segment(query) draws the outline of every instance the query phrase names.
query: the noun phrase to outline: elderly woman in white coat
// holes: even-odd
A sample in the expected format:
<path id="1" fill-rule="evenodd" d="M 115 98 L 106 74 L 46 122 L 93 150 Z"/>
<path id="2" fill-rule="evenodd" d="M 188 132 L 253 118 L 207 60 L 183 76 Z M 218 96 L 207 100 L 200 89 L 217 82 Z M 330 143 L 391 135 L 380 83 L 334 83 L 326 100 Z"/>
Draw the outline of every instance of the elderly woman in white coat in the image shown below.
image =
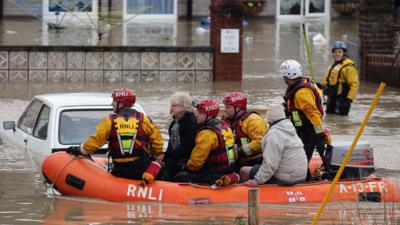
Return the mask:
<path id="1" fill-rule="evenodd" d="M 306 155 L 304 151 L 302 141 L 298 136 L 294 127 L 290 120 L 286 118 L 283 107 L 279 105 L 268 110 L 266 116 L 270 127 L 267 133 L 263 138 L 262 142 L 263 156 L 263 160 L 261 165 L 257 165 L 253 167 L 243 167 L 240 172 L 241 179 L 245 181 L 248 186 L 256 186 L 260 184 L 271 184 L 290 185 L 306 181 L 307 169 L 308 165 Z"/>

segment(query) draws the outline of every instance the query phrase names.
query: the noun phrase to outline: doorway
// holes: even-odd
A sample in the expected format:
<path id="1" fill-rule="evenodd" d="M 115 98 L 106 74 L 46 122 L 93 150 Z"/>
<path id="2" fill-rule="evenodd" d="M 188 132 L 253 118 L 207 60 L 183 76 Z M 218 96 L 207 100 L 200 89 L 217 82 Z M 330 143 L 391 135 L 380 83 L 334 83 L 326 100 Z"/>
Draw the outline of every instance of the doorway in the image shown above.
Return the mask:
<path id="1" fill-rule="evenodd" d="M 277 19 L 290 20 L 296 20 L 313 19 L 311 18 L 320 19 L 325 19 L 330 20 L 330 0 L 277 0 L 277 11 L 276 15 Z"/>

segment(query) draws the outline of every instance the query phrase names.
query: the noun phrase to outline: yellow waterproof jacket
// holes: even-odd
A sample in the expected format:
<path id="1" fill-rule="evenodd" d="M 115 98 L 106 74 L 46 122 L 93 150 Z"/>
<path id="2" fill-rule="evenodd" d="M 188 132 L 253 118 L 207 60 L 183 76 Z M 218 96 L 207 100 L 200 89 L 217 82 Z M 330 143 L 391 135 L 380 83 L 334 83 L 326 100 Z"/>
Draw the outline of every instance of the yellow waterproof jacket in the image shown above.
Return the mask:
<path id="1" fill-rule="evenodd" d="M 187 163 L 187 168 L 191 171 L 198 171 L 202 168 L 206 161 L 211 151 L 219 148 L 219 143 L 217 134 L 213 130 L 209 129 L 204 129 L 199 132 L 196 136 L 195 141 L 195 146 L 193 150 L 192 151 L 191 156 L 188 162 Z"/>
<path id="2" fill-rule="evenodd" d="M 357 94 L 359 87 L 359 76 L 357 70 L 353 61 L 349 58 L 345 57 L 343 61 L 336 65 L 332 64 L 325 75 L 322 82 L 322 85 L 325 89 L 329 83 L 330 86 L 334 86 L 338 83 L 337 95 L 341 95 L 345 84 L 349 86 L 349 90 L 346 97 L 349 99 L 354 100 Z M 338 78 L 340 74 L 339 82 L 338 79 Z"/>
<path id="3" fill-rule="evenodd" d="M 96 132 L 88 138 L 85 142 L 81 144 L 81 152 L 90 154 L 94 153 L 104 145 L 108 140 L 110 135 L 112 124 L 110 117 L 107 117 L 98 124 L 96 128 Z M 146 115 L 143 115 L 143 124 L 141 125 L 144 132 L 149 136 L 149 140 L 151 147 L 151 153 L 157 156 L 162 154 L 163 146 L 163 142 L 161 134 L 159 128 L 154 124 L 152 122 Z"/>
<path id="4" fill-rule="evenodd" d="M 250 140 L 250 141 L 247 146 L 242 146 L 243 150 L 243 151 L 247 156 L 254 155 L 262 154 L 261 142 L 268 129 L 268 126 L 264 119 L 259 115 L 255 113 L 251 113 L 248 117 L 244 119 L 242 123 L 241 130 L 245 136 L 247 136 Z"/>
<path id="5" fill-rule="evenodd" d="M 322 117 L 321 113 L 318 109 L 316 102 L 316 99 L 313 92 L 310 88 L 300 88 L 296 93 L 294 97 L 294 104 L 295 108 L 303 112 L 304 114 L 311 123 L 313 125 L 314 129 L 317 134 L 323 132 L 322 121 Z M 317 88 L 318 93 L 322 96 L 321 90 Z"/>

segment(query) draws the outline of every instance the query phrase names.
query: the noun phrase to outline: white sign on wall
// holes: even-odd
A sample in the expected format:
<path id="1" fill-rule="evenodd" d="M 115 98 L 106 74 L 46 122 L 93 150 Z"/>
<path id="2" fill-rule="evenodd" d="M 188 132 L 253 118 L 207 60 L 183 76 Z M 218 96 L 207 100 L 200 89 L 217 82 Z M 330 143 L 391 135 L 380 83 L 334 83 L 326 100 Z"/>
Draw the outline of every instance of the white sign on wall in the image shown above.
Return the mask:
<path id="1" fill-rule="evenodd" d="M 221 29 L 221 53 L 239 53 L 239 29 Z"/>

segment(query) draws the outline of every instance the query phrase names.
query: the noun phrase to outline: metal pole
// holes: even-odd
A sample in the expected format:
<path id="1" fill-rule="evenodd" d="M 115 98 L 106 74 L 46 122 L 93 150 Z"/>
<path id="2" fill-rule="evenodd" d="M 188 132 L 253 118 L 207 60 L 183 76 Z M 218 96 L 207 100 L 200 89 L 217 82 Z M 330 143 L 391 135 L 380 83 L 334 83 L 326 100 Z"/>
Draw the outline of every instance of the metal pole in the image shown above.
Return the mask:
<path id="1" fill-rule="evenodd" d="M 192 11 L 193 7 L 193 0 L 187 0 L 187 20 L 192 20 L 193 16 L 193 9 Z"/>
<path id="2" fill-rule="evenodd" d="M 3 18 L 3 13 L 4 5 L 4 1 L 2 0 L 0 0 L 0 18 Z"/>
<path id="3" fill-rule="evenodd" d="M 98 11 L 100 14 L 101 16 L 102 8 L 102 0 L 98 0 Z"/>
<path id="4" fill-rule="evenodd" d="M 112 0 L 108 0 L 108 17 L 110 18 L 111 17 L 112 9 Z"/>
<path id="5" fill-rule="evenodd" d="M 258 189 L 249 189 L 248 194 L 248 224 L 251 225 L 258 225 L 258 214 L 259 196 Z"/>
<path id="6" fill-rule="evenodd" d="M 303 34 L 304 40 L 306 47 L 307 57 L 309 65 L 311 75 L 313 83 L 314 81 L 315 83 L 315 78 L 313 69 L 312 64 L 312 60 L 311 56 L 310 49 L 308 41 L 308 37 L 306 33 L 305 25 L 306 24 L 302 23 Z"/>
<path id="7" fill-rule="evenodd" d="M 314 217 L 312 225 L 316 225 L 317 224 L 322 213 L 335 187 L 339 179 L 342 174 L 347 163 L 350 158 L 357 143 L 375 107 L 378 101 L 380 96 L 384 89 L 385 85 L 382 81 L 379 87 L 367 113 L 365 116 L 363 121 L 353 141 L 351 146 L 344 159 L 331 185 L 330 186 L 328 191 L 325 196 L 315 217 Z"/>

